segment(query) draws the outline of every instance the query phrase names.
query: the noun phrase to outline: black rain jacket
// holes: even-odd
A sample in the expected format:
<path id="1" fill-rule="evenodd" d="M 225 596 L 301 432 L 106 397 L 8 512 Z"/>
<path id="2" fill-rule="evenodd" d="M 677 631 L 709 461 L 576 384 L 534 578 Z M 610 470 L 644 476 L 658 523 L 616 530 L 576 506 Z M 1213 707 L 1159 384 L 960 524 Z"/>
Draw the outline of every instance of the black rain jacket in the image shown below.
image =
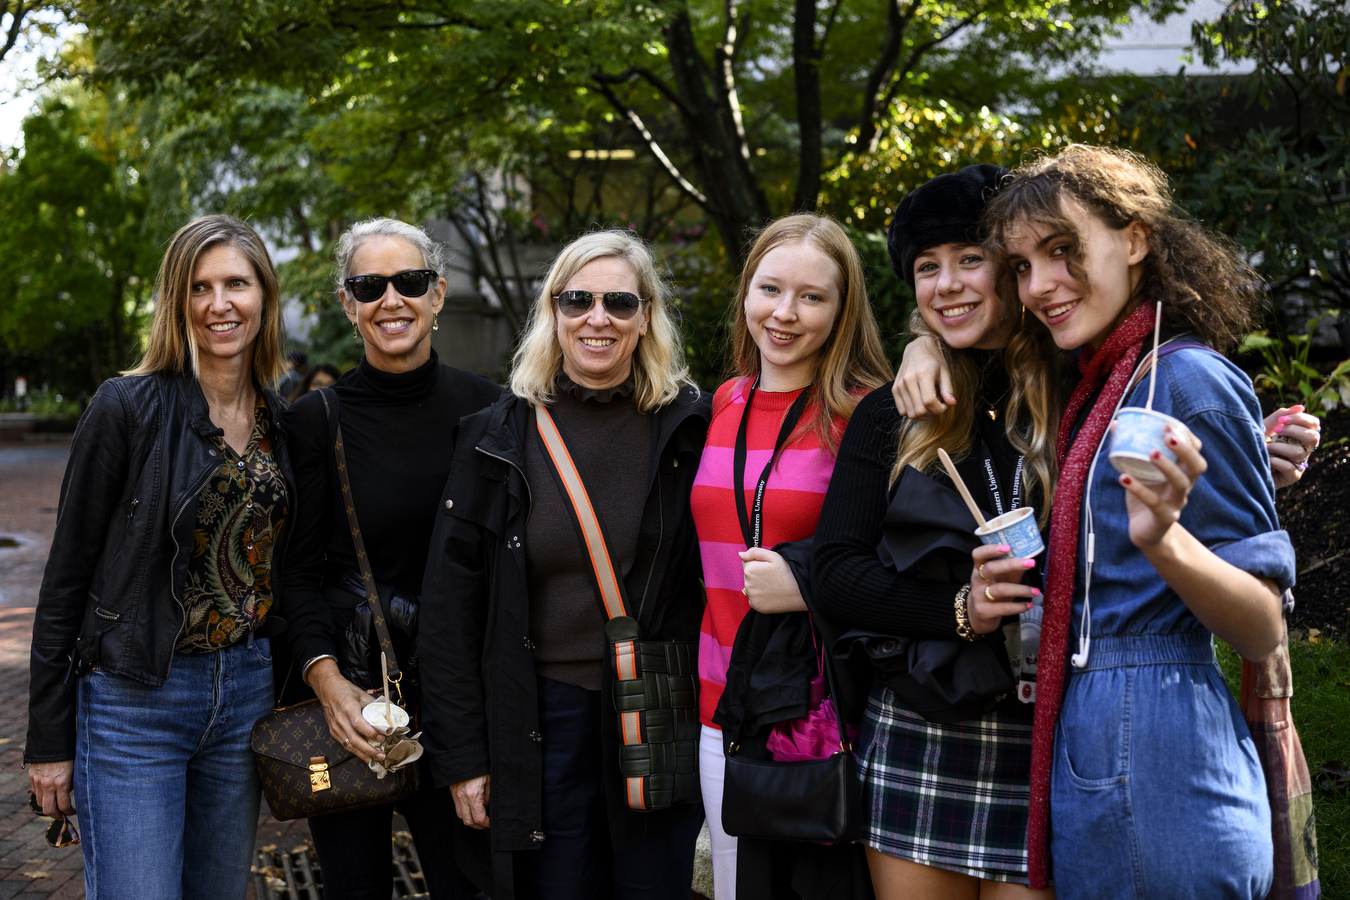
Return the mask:
<path id="1" fill-rule="evenodd" d="M 491 774 L 489 811 L 498 900 L 512 897 L 510 853 L 537 849 L 548 836 L 541 832 L 542 753 L 530 628 L 524 540 L 532 490 L 556 490 L 555 485 L 528 485 L 524 476 L 526 444 L 529 409 L 527 402 L 509 393 L 490 408 L 462 419 L 424 578 L 418 651 L 424 690 L 422 712 L 423 740 L 437 787 Z M 686 385 L 675 399 L 651 414 L 650 485 L 642 515 L 636 557 L 625 583 L 644 640 L 698 641 L 704 601 L 698 543 L 689 501 L 710 417 L 710 397 Z M 688 805 L 657 813 L 628 810 L 618 764 L 619 736 L 611 702 L 602 700 L 609 714 L 601 715 L 608 817 L 615 848 L 636 844 L 693 813 Z M 612 682 L 607 666 L 601 694 L 608 698 Z"/>
<path id="2" fill-rule="evenodd" d="M 75 675 L 80 668 L 96 664 L 107 672 L 158 688 L 165 682 L 185 614 L 182 601 L 200 490 L 222 461 L 210 438 L 224 432 L 210 421 L 208 405 L 194 375 L 155 374 L 116 377 L 101 384 L 76 427 L 61 490 L 56 527 L 39 594 L 31 644 L 29 720 L 24 760 L 29 763 L 74 760 L 76 743 Z M 286 484 L 292 521 L 295 515 L 295 486 L 280 420 L 286 404 L 271 390 L 262 392 L 270 412 L 273 452 Z M 281 564 L 285 548 L 273 548 L 272 588 L 275 599 L 283 596 Z"/>

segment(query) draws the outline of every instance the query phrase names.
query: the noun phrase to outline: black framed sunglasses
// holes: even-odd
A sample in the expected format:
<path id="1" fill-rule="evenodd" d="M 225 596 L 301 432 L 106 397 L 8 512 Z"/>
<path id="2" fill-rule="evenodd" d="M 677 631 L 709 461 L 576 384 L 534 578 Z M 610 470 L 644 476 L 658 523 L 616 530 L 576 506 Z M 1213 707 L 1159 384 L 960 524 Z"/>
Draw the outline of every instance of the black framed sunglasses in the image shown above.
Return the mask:
<path id="1" fill-rule="evenodd" d="M 607 313 L 614 318 L 624 320 L 629 319 L 637 313 L 642 303 L 647 301 L 630 292 L 614 291 L 598 294 L 583 290 L 563 291 L 554 297 L 560 311 L 565 317 L 572 318 L 583 316 L 589 312 L 597 299 L 602 302 Z"/>
<path id="2" fill-rule="evenodd" d="M 344 284 L 349 293 L 359 302 L 365 303 L 377 301 L 384 295 L 387 285 L 392 282 L 396 291 L 402 296 L 411 298 L 425 296 L 433 280 L 439 277 L 435 270 L 421 269 L 401 272 L 392 276 L 370 275 L 359 275 L 346 278 Z"/>
<path id="3" fill-rule="evenodd" d="M 57 848 L 62 848 L 80 844 L 81 840 L 77 830 L 67 817 L 61 816 L 51 821 L 45 832 L 45 837 L 50 846 Z M 30 789 L 29 794 L 29 801 L 30 809 L 40 817 L 46 817 L 44 810 L 38 803 L 35 794 Z"/>

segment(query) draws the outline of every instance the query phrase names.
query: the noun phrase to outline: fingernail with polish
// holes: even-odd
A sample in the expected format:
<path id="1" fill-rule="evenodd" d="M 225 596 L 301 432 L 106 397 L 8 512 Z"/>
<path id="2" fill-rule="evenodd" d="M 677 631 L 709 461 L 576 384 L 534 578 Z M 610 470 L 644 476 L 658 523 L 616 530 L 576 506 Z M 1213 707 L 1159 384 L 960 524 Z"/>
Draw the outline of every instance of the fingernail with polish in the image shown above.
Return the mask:
<path id="1" fill-rule="evenodd" d="M 1035 561 L 1032 559 L 1023 559 L 1023 567 L 1029 569 L 1035 567 Z"/>
<path id="2" fill-rule="evenodd" d="M 1034 607 L 1034 603 L 1028 602 L 1026 605 L 1026 610 L 1030 610 Z"/>
<path id="3" fill-rule="evenodd" d="M 1291 421 L 1292 416 L 1286 416 L 1278 417 L 1278 423 L 1282 425 L 1287 424 Z"/>
<path id="4" fill-rule="evenodd" d="M 1007 553 L 1011 551 L 1011 547 L 1008 545 L 999 545 L 998 551 L 1003 553 Z"/>
<path id="5" fill-rule="evenodd" d="M 1127 475 L 1122 477 L 1122 484 L 1128 485 L 1133 483 L 1131 478 Z"/>
<path id="6" fill-rule="evenodd" d="M 1041 594 L 1040 590 L 1038 589 L 1033 588 L 1033 596 L 1040 596 Z"/>
<path id="7" fill-rule="evenodd" d="M 1174 447 L 1178 445 L 1178 440 L 1174 437 L 1169 437 L 1168 442 L 1169 446 L 1174 446 Z"/>
<path id="8" fill-rule="evenodd" d="M 1283 424 L 1279 424 L 1273 429 L 1272 433 L 1278 434 L 1283 430 L 1284 426 Z"/>

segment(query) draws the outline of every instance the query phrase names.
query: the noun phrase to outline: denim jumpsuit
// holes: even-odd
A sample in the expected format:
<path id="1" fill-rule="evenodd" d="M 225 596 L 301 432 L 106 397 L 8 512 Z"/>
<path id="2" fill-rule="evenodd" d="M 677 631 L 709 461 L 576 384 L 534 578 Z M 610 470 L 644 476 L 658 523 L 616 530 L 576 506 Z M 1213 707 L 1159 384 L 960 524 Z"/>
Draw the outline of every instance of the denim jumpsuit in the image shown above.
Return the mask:
<path id="1" fill-rule="evenodd" d="M 1070 665 L 1057 732 L 1051 794 L 1051 849 L 1054 880 L 1059 900 L 1121 898 L 1265 898 L 1273 879 L 1271 820 L 1264 779 L 1250 734 L 1215 659 L 1212 636 L 1130 540 L 1124 490 L 1108 460 L 1109 436 L 1099 451 L 1088 494 L 1095 533 L 1095 560 L 1091 566 L 1088 660 L 1083 668 Z M 1255 576 L 1271 579 L 1283 590 L 1295 581 L 1294 549 L 1279 527 L 1258 405 L 1248 378 L 1226 359 L 1203 348 L 1182 349 L 1159 359 L 1154 409 L 1182 420 L 1200 440 L 1208 469 L 1190 494 L 1179 523 L 1220 558 Z M 1082 514 L 1070 653 L 1079 652 L 1088 555 L 1089 514 Z M 1145 375 L 1122 405 L 1144 407 L 1150 383 Z"/>

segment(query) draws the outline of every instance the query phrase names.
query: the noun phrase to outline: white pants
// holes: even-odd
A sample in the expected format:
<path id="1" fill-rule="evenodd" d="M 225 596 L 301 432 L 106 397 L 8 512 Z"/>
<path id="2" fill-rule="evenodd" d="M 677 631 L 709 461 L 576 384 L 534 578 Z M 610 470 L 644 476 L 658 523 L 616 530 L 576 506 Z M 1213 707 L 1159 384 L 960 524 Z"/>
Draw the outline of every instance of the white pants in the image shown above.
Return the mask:
<path id="1" fill-rule="evenodd" d="M 699 757 L 700 784 L 706 819 L 709 826 L 714 882 L 715 900 L 735 900 L 736 888 L 737 838 L 727 835 L 722 828 L 721 816 L 725 762 L 722 733 L 719 729 L 702 724 Z"/>

